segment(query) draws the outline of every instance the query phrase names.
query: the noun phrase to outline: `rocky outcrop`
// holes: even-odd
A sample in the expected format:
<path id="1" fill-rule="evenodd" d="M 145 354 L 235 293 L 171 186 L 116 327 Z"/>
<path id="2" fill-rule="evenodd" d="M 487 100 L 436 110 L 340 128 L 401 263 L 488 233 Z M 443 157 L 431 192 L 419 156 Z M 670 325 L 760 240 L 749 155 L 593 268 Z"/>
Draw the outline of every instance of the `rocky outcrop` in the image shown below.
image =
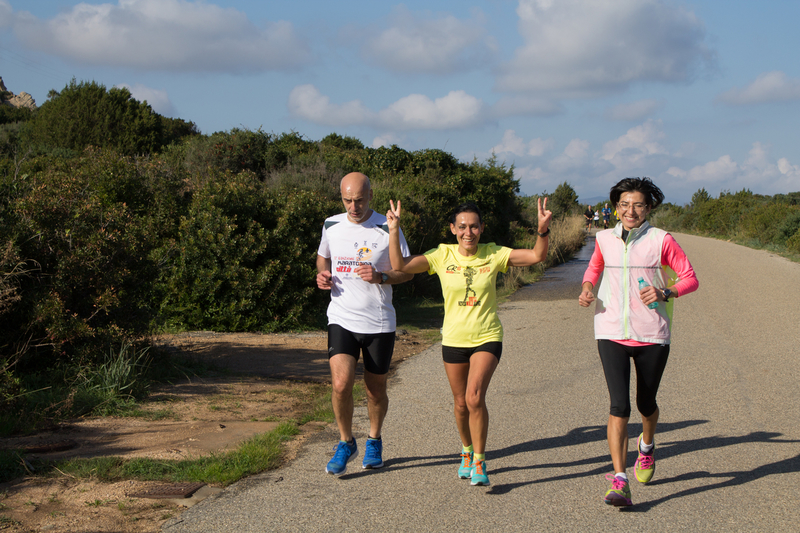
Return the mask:
<path id="1" fill-rule="evenodd" d="M 28 92 L 22 92 L 18 95 L 15 95 L 9 91 L 7 89 L 3 82 L 2 77 L 0 77 L 0 91 L 3 95 L 2 104 L 14 107 L 25 107 L 35 111 L 37 107 L 33 98 Z"/>

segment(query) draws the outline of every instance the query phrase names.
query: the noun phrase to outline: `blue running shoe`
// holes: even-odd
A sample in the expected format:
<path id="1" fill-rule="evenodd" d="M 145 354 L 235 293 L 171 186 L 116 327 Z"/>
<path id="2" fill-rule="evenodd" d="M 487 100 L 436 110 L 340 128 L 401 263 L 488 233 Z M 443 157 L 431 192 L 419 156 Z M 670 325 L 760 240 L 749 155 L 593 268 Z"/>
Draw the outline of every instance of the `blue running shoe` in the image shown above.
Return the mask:
<path id="1" fill-rule="evenodd" d="M 327 463 L 326 472 L 333 475 L 340 475 L 345 473 L 348 461 L 357 456 L 358 452 L 356 442 L 354 438 L 352 443 L 348 443 L 340 441 L 338 443 L 334 448 L 334 457 Z"/>
<path id="2" fill-rule="evenodd" d="M 461 462 L 458 471 L 458 475 L 460 479 L 468 479 L 471 477 L 472 469 L 472 463 L 473 453 L 471 452 L 467 453 L 463 452 L 461 454 Z"/>
<path id="3" fill-rule="evenodd" d="M 490 484 L 486 469 L 485 461 L 478 461 L 473 463 L 471 478 L 471 485 L 475 486 L 478 485 L 485 486 L 489 486 Z"/>
<path id="4" fill-rule="evenodd" d="M 382 440 L 376 439 L 368 438 L 365 447 L 365 453 L 362 465 L 362 469 L 374 469 L 383 467 L 384 463 L 382 459 Z"/>

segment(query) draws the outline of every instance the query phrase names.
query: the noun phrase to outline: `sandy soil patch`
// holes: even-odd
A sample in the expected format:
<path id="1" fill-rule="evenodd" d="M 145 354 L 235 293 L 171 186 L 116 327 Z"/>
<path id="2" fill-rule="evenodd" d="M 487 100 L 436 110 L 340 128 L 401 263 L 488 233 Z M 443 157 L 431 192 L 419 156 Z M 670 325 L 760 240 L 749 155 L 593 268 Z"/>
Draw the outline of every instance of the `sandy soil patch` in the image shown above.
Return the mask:
<path id="1" fill-rule="evenodd" d="M 163 414 L 160 420 L 109 417 L 74 420 L 31 436 L 3 439 L 3 447 L 25 448 L 42 457 L 52 458 L 112 456 L 163 459 L 182 459 L 229 450 L 245 439 L 270 430 L 282 420 L 293 418 L 309 399 L 309 389 L 329 382 L 325 333 L 284 334 L 220 334 L 206 331 L 158 337 L 155 343 L 164 350 L 183 353 L 214 364 L 227 372 L 210 378 L 191 378 L 173 385 L 162 385 L 154 389 L 143 409 Z M 66 475 L 55 479 L 27 478 L 0 485 L 0 531 L 137 532 L 159 531 L 162 523 L 195 502 L 213 488 L 203 488 L 191 498 L 177 500 L 142 498 L 133 495 L 156 490 L 162 483 L 130 481 L 111 483 L 74 479 Z M 425 349 L 429 345 L 422 336 L 399 331 L 392 366 Z M 320 430 L 320 424 L 311 423 L 302 428 L 303 433 L 288 446 L 286 460 L 291 460 L 307 434 Z"/>

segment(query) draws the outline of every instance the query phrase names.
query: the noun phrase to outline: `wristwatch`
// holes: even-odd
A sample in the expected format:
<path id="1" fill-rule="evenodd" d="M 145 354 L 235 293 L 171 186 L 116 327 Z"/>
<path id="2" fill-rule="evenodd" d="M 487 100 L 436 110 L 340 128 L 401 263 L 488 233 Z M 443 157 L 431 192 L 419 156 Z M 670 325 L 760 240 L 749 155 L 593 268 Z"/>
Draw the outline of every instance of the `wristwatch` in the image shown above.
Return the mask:
<path id="1" fill-rule="evenodd" d="M 381 273 L 381 280 L 379 283 L 379 284 L 383 284 L 387 282 L 389 277 L 388 276 L 386 273 L 382 272 Z"/>
<path id="2" fill-rule="evenodd" d="M 669 289 L 664 289 L 662 291 L 664 303 L 665 301 L 666 303 L 671 296 L 673 292 Z"/>

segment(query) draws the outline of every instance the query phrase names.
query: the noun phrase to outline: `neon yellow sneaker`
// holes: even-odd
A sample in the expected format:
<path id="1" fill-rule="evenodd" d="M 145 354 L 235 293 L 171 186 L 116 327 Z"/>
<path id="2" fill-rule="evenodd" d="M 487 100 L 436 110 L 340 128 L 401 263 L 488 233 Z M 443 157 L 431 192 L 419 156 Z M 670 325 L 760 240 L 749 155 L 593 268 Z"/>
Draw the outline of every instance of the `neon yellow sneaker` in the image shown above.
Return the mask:
<path id="1" fill-rule="evenodd" d="M 655 470 L 654 447 L 649 454 L 642 453 L 639 447 L 643 434 L 640 434 L 637 440 L 637 450 L 639 453 L 638 458 L 635 463 L 634 470 L 636 479 L 641 483 L 647 483 L 651 481 Z"/>
<path id="2" fill-rule="evenodd" d="M 613 474 L 607 474 L 606 479 L 612 482 L 611 487 L 604 495 L 604 503 L 615 506 L 631 506 L 632 504 L 630 487 L 628 482 L 622 479 L 617 477 Z"/>

